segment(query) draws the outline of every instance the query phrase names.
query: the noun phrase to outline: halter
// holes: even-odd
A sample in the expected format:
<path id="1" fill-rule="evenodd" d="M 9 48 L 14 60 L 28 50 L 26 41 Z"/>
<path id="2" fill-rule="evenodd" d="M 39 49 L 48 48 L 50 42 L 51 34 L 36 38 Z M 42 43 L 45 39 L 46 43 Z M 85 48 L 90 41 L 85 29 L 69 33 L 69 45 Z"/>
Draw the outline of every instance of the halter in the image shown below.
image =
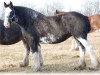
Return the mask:
<path id="1" fill-rule="evenodd" d="M 7 17 L 8 19 L 12 21 L 12 20 L 15 16 L 15 11 L 13 9 L 13 13 L 14 12 L 12 17 L 8 16 Z"/>

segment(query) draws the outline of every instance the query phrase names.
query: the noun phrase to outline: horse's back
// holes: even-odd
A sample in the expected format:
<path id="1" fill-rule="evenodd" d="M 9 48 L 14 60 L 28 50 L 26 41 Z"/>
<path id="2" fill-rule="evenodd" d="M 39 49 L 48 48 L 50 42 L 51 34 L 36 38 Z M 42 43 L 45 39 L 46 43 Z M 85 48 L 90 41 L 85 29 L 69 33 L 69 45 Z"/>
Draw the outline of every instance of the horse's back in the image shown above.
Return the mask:
<path id="1" fill-rule="evenodd" d="M 66 14 L 62 15 L 62 20 L 65 25 L 66 25 L 66 29 L 68 29 L 68 30 L 72 35 L 77 36 L 81 34 L 82 35 L 83 35 L 89 32 L 90 30 L 90 23 L 87 16 L 84 16 L 84 15 L 77 12 L 67 12 L 69 13 L 64 13 Z"/>

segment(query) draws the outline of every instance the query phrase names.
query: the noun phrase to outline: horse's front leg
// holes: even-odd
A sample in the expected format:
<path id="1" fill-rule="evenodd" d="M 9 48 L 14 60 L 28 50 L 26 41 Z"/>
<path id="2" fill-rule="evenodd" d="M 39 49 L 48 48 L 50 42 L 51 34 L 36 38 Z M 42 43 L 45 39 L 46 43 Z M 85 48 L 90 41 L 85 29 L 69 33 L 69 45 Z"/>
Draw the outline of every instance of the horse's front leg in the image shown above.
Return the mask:
<path id="1" fill-rule="evenodd" d="M 38 42 L 36 42 L 32 41 L 34 42 L 30 41 L 30 45 L 32 52 L 34 60 L 34 66 L 33 66 L 35 71 L 39 71 L 40 70 L 40 66 L 43 65 L 43 61 L 41 53 L 40 46 Z"/>
<path id="2" fill-rule="evenodd" d="M 43 60 L 41 52 L 41 46 L 39 44 L 38 49 L 40 61 L 40 66 L 44 65 L 43 64 Z"/>
<path id="3" fill-rule="evenodd" d="M 25 67 L 29 65 L 29 58 L 30 48 L 27 41 L 23 39 L 23 43 L 26 49 L 25 51 L 25 55 L 23 61 L 20 65 L 20 67 Z"/>

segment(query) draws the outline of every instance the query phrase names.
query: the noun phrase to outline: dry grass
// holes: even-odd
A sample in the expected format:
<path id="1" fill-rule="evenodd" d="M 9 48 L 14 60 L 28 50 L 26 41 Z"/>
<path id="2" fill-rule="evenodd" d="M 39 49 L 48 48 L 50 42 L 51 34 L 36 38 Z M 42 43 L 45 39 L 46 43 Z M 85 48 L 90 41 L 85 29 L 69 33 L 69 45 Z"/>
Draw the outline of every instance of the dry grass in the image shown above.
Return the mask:
<path id="1" fill-rule="evenodd" d="M 44 64 L 41 68 L 41 72 L 52 73 L 50 72 L 56 73 L 54 72 L 58 73 L 63 72 L 69 73 L 78 72 L 84 72 L 82 73 L 86 72 L 88 73 L 92 72 L 96 72 L 94 73 L 100 72 L 100 68 L 98 71 L 92 71 L 87 68 L 83 70 L 79 71 L 81 70 L 73 70 L 74 66 L 76 66 L 79 58 L 78 55 L 79 55 L 79 51 L 70 51 L 71 39 L 73 38 L 70 38 L 64 42 L 57 44 L 54 45 L 50 44 L 42 44 L 42 52 L 44 63 Z M 32 56 L 32 54 L 30 54 L 30 62 L 28 67 L 23 68 L 19 67 L 19 63 L 22 61 L 24 54 L 24 49 L 25 49 L 23 45 L 22 41 L 16 44 L 7 46 L 1 45 L 0 46 L 0 72 L 15 72 L 13 73 L 17 72 L 32 73 L 34 72 L 32 66 L 34 64 Z M 100 59 L 100 34 L 99 34 L 100 32 L 96 31 L 98 32 L 94 32 L 89 34 L 88 38 L 90 42 L 93 46 L 95 50 L 97 56 L 100 62 Z M 90 66 L 90 60 L 88 54 L 86 54 L 86 60 L 87 66 Z"/>

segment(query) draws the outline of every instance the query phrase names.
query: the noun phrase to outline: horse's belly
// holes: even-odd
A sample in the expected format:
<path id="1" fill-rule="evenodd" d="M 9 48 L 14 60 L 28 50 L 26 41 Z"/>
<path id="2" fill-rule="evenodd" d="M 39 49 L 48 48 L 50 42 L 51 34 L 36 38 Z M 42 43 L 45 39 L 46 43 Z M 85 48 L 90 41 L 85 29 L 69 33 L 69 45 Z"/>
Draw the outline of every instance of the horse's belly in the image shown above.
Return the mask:
<path id="1" fill-rule="evenodd" d="M 57 39 L 61 38 L 51 34 L 48 34 L 48 35 L 40 38 L 40 42 L 43 43 L 47 43 L 51 44 L 57 41 Z"/>

